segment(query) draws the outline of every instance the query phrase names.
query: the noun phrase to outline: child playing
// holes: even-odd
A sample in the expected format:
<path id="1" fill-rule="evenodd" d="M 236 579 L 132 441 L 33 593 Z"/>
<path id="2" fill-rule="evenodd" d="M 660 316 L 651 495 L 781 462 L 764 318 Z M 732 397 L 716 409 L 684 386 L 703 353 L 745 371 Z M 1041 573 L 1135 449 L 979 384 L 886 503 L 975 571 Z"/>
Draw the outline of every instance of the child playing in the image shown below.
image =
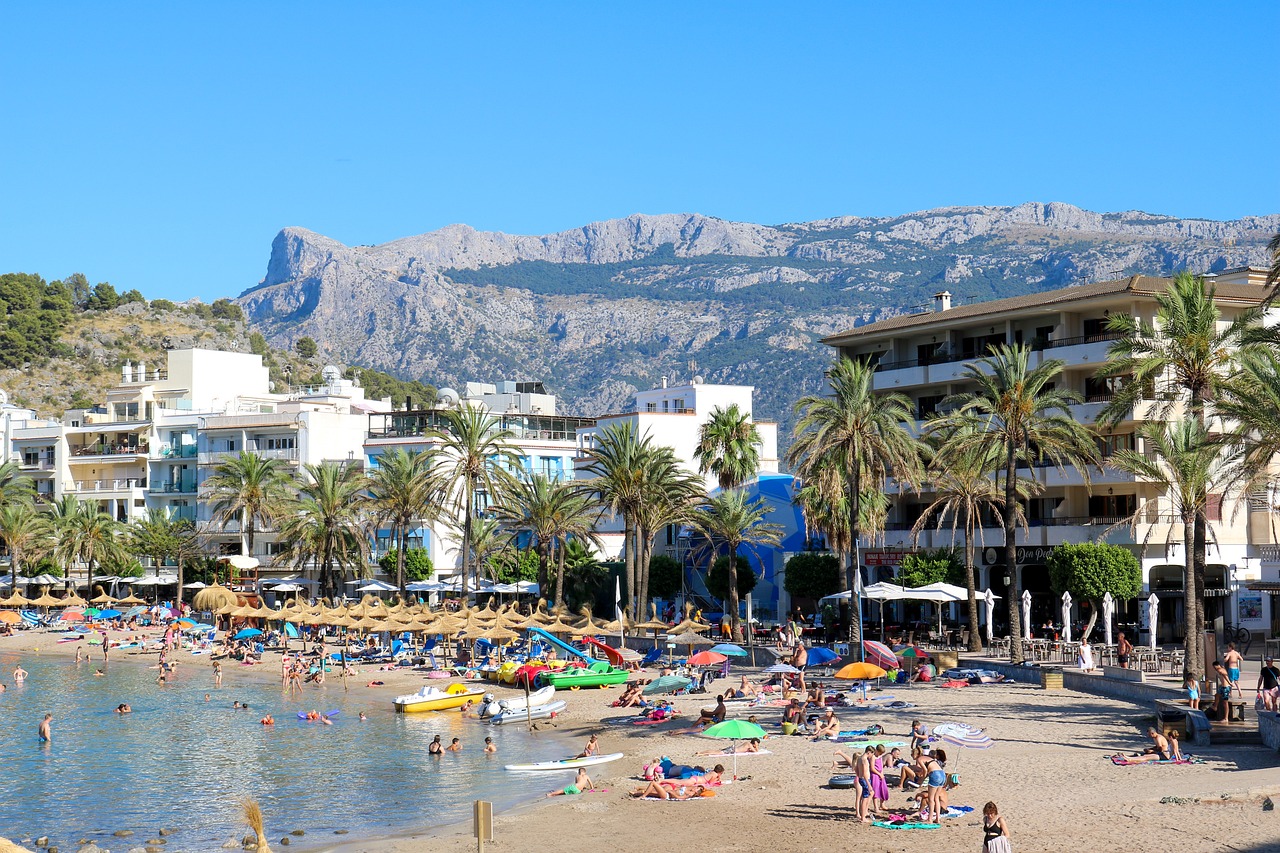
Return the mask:
<path id="1" fill-rule="evenodd" d="M 1189 676 L 1184 685 L 1187 691 L 1189 700 L 1189 707 L 1193 710 L 1199 710 L 1200 706 L 1200 702 L 1199 685 L 1197 679 L 1193 676 Z"/>

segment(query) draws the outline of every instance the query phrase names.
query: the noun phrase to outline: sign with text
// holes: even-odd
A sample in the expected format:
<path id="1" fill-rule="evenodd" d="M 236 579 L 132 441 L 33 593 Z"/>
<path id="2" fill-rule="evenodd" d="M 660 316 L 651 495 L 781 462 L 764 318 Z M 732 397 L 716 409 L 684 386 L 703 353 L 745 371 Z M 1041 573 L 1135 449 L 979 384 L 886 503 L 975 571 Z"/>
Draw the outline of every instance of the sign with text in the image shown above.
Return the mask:
<path id="1" fill-rule="evenodd" d="M 866 550 L 861 553 L 862 561 L 865 566 L 876 567 L 899 566 L 908 551 L 888 550 Z"/>
<path id="2" fill-rule="evenodd" d="M 1018 566 L 1033 564 L 1043 564 L 1053 549 L 1052 546 L 1018 546 L 1015 550 L 1015 560 Z M 986 547 L 983 551 L 983 564 L 989 566 L 1002 564 L 1004 559 L 1004 547 Z"/>

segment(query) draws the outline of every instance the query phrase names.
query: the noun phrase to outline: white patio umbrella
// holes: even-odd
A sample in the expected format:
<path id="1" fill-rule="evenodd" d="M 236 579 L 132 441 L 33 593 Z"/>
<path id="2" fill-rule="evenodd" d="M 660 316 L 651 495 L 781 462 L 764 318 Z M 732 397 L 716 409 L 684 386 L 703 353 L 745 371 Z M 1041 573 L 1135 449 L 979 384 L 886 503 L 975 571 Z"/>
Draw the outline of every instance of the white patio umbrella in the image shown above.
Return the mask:
<path id="1" fill-rule="evenodd" d="M 1159 600 L 1158 596 L 1154 592 L 1149 595 L 1147 600 L 1148 612 L 1149 641 L 1151 649 L 1156 649 L 1157 623 L 1157 619 Z"/>
<path id="2" fill-rule="evenodd" d="M 207 584 L 198 581 L 182 585 L 184 589 L 203 589 L 207 587 Z"/>
<path id="3" fill-rule="evenodd" d="M 1071 611 L 1072 599 L 1069 592 L 1064 592 L 1062 596 L 1062 604 L 1063 640 L 1068 643 L 1072 641 L 1071 632 Z"/>
<path id="4" fill-rule="evenodd" d="M 1102 609 L 1104 624 L 1104 635 L 1105 645 L 1112 645 L 1112 620 L 1115 608 L 1115 600 L 1109 591 L 1104 594 L 1102 601 Z"/>
<path id="5" fill-rule="evenodd" d="M 389 592 L 398 590 L 398 586 L 382 581 L 375 580 L 357 588 L 355 592 Z"/>
<path id="6" fill-rule="evenodd" d="M 985 592 L 982 598 L 986 606 L 986 636 L 987 644 L 990 645 L 993 641 L 993 620 L 995 609 L 996 597 L 989 587 Z"/>
<path id="7" fill-rule="evenodd" d="M 1022 624 L 1024 635 L 1023 639 L 1027 640 L 1031 640 L 1031 595 L 1029 590 L 1024 590 L 1022 597 Z"/>

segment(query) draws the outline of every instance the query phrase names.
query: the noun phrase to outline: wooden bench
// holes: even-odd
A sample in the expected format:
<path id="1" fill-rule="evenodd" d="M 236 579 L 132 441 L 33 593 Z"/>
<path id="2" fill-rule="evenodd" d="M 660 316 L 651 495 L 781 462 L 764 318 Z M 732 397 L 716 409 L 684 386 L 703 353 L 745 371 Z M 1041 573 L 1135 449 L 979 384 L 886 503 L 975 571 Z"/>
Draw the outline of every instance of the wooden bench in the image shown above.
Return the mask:
<path id="1" fill-rule="evenodd" d="M 1101 666 L 1103 677 L 1133 682 L 1142 683 L 1146 682 L 1145 674 L 1142 670 L 1129 668 L 1123 668 L 1116 666 Z"/>

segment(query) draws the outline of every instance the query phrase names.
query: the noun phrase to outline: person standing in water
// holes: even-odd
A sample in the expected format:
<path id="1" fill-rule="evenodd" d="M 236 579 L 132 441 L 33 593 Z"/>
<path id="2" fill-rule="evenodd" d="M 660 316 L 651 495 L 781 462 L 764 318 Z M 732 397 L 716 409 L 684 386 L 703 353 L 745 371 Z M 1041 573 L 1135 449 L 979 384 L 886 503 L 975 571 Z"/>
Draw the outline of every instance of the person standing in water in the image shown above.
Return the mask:
<path id="1" fill-rule="evenodd" d="M 13 679 L 15 683 L 20 683 L 24 682 L 28 674 L 19 664 L 15 669 L 13 673 Z"/>
<path id="2" fill-rule="evenodd" d="M 42 721 L 39 726 L 38 733 L 39 740 L 43 743 L 48 743 L 52 741 L 51 727 L 51 723 L 53 716 L 51 713 L 46 713 Z"/>

